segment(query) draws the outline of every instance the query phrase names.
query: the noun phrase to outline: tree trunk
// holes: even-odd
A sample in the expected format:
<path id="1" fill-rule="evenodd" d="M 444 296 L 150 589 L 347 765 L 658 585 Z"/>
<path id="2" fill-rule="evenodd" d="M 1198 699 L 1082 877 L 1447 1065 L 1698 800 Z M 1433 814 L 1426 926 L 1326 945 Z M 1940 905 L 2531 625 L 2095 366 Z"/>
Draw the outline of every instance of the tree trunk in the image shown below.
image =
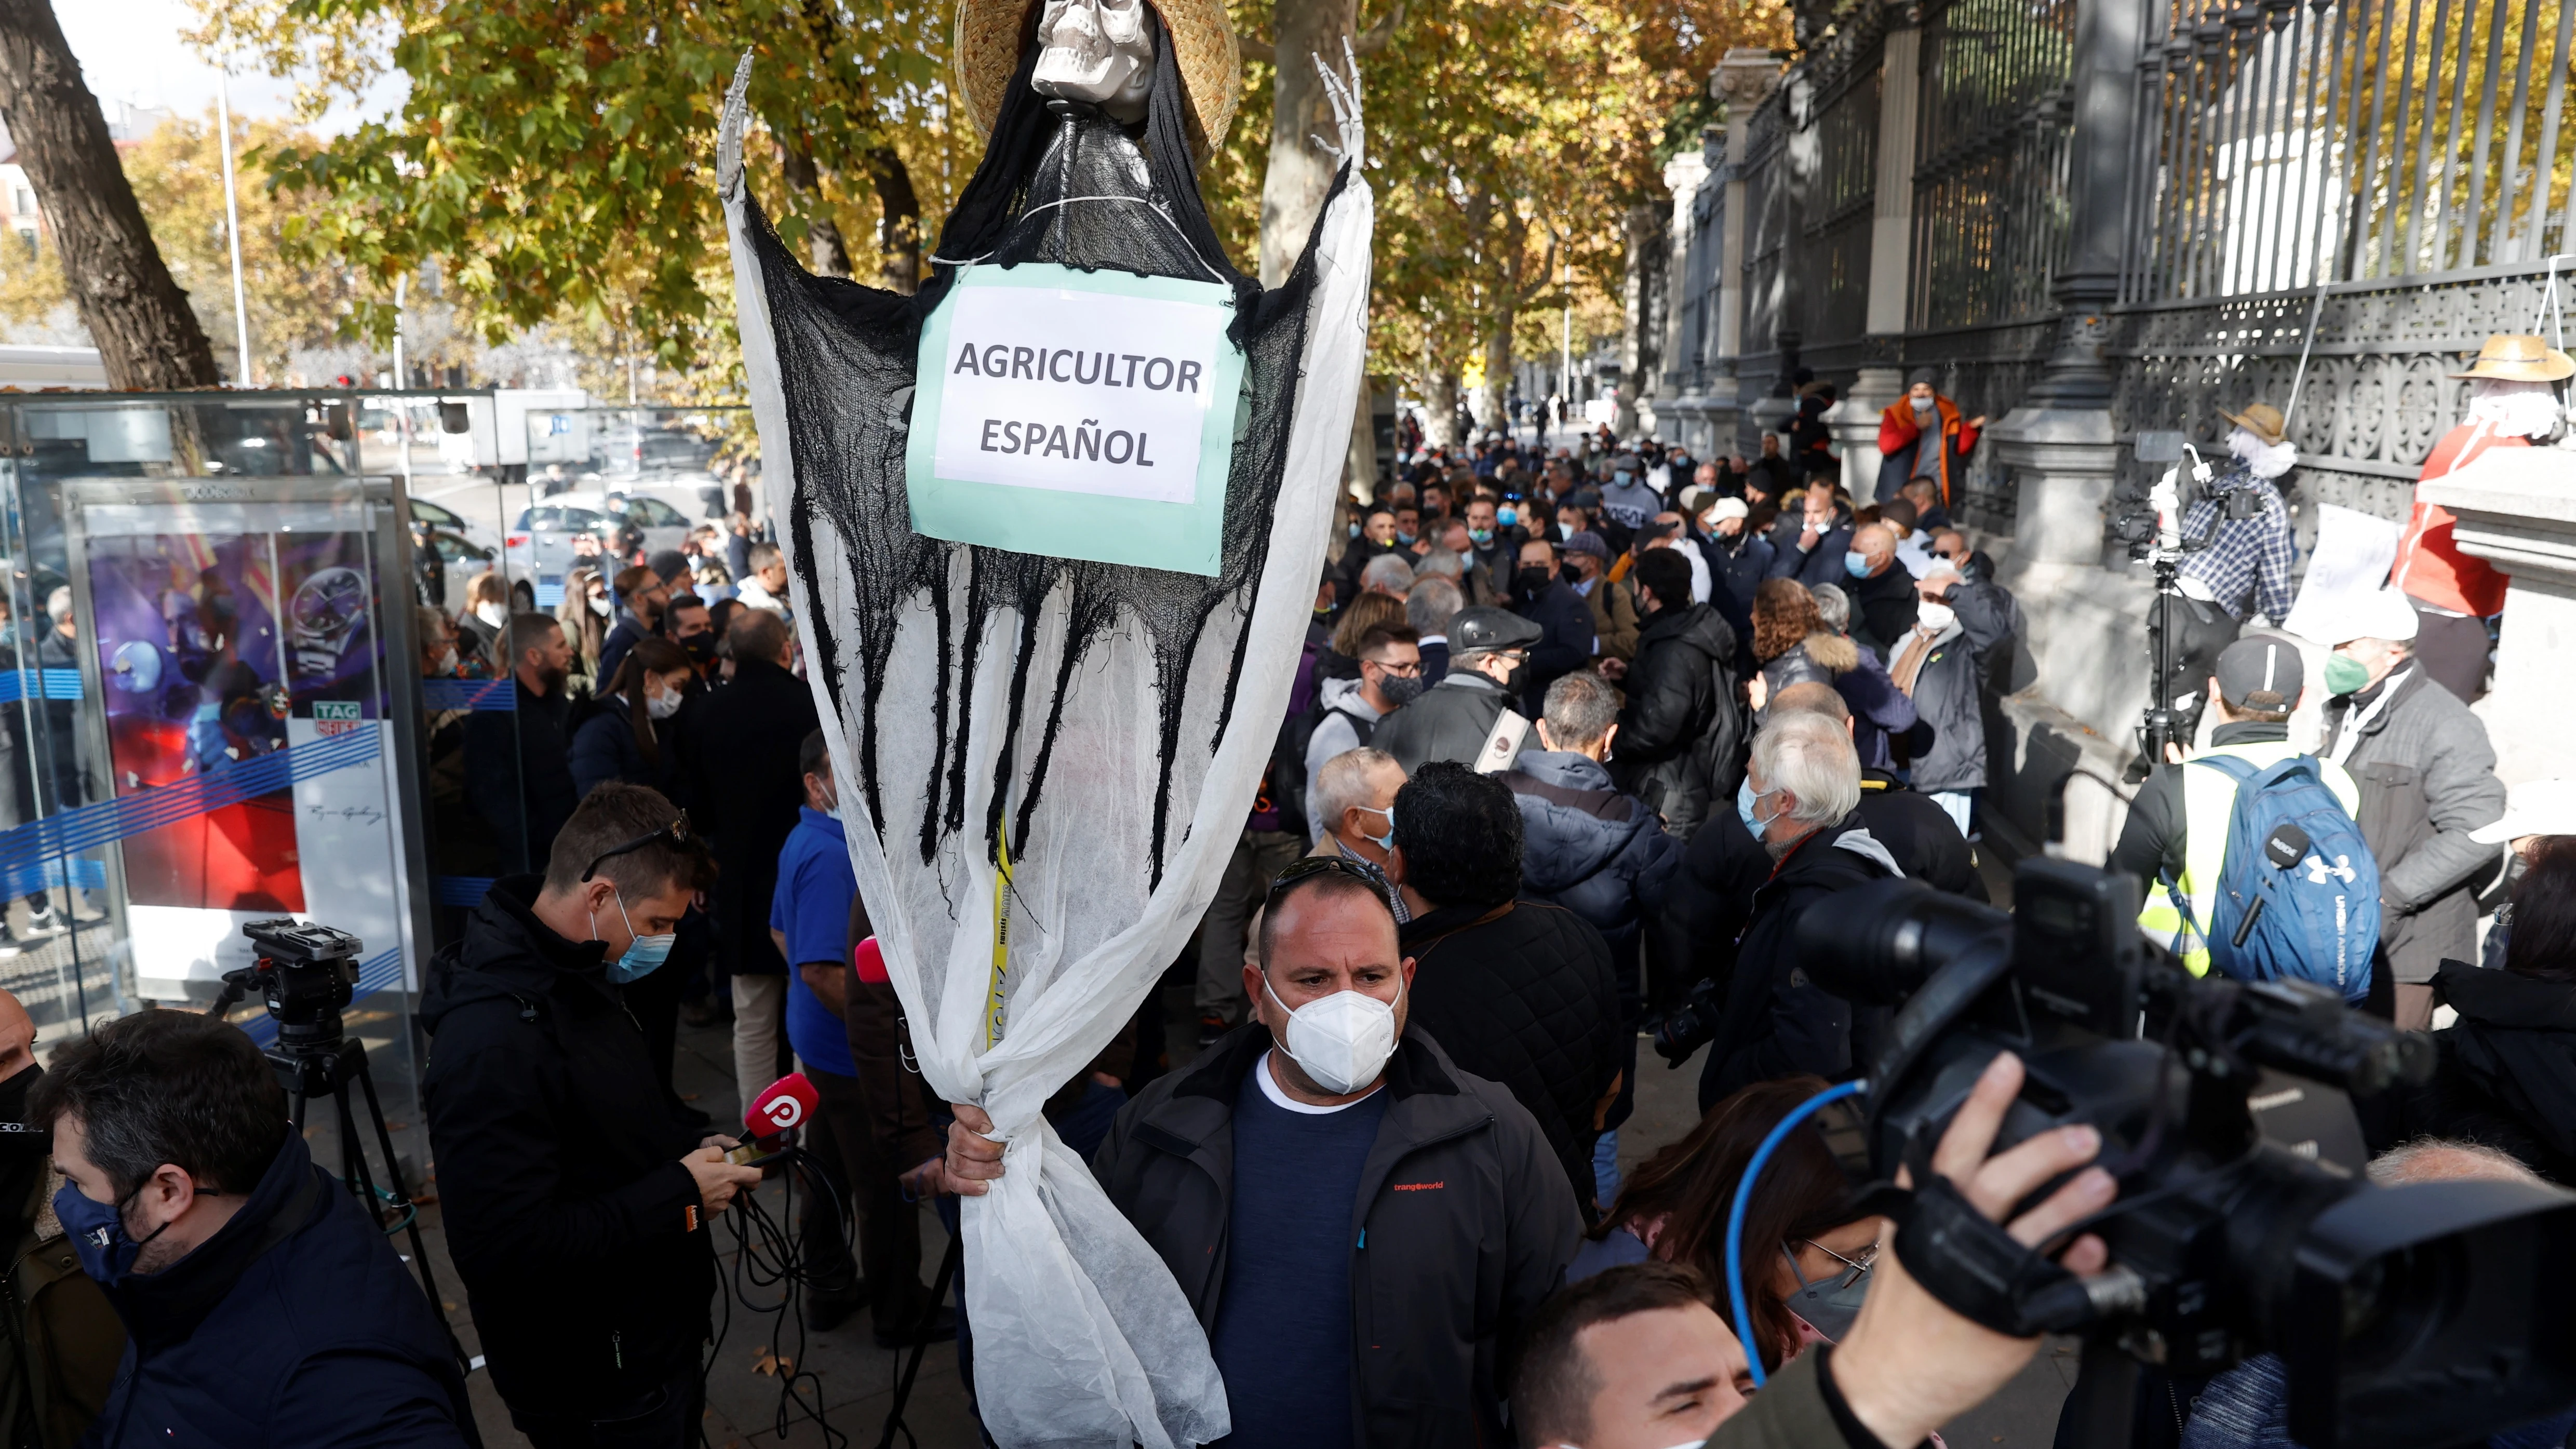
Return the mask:
<path id="1" fill-rule="evenodd" d="M 1445 367 L 1428 379 L 1426 406 L 1428 415 L 1424 419 L 1425 444 L 1429 446 L 1449 447 L 1458 444 L 1457 418 L 1460 386 L 1456 372 Z"/>
<path id="2" fill-rule="evenodd" d="M 1331 184 L 1338 163 L 1311 138 L 1335 134 L 1330 104 L 1316 69 L 1316 57 L 1339 70 L 1345 42 L 1353 36 L 1356 20 L 1355 0 L 1276 0 L 1273 10 L 1274 102 L 1268 163 L 1261 202 L 1259 274 L 1263 287 L 1277 287 L 1302 253 Z"/>
<path id="3" fill-rule="evenodd" d="M 803 198 L 801 205 L 807 212 L 807 240 L 811 268 L 819 275 L 846 278 L 851 275 L 851 265 L 845 241 L 823 195 L 818 167 L 811 155 L 810 145 L 800 137 L 795 146 L 782 146 L 782 174 L 790 188 Z"/>
<path id="4" fill-rule="evenodd" d="M 880 203 L 879 243 L 883 286 L 908 296 L 916 291 L 919 280 L 922 232 L 919 201 L 905 164 L 892 147 L 881 145 L 866 152 L 863 160 Z"/>
<path id="5" fill-rule="evenodd" d="M 222 380 L 208 339 L 161 256 L 119 162 L 98 102 L 89 91 L 47 0 L 0 0 L 0 111 L 39 201 L 80 318 L 99 348 L 110 388 L 121 390 L 164 390 L 219 386 Z"/>

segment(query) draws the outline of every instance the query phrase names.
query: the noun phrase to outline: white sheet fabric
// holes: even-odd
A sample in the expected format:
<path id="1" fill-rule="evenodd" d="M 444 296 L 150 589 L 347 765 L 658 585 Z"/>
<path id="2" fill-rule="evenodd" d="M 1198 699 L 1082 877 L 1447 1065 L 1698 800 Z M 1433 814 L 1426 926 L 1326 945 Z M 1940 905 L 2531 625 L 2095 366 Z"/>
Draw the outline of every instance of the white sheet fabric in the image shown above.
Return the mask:
<path id="1" fill-rule="evenodd" d="M 1006 1174 L 987 1196 L 963 1200 L 966 1284 L 983 1421 L 1002 1446 L 1168 1446 L 1207 1442 L 1229 1432 L 1228 1405 L 1203 1332 L 1169 1272 L 1042 1119 L 1042 1104 L 1107 1045 L 1199 923 L 1248 812 L 1287 701 L 1363 370 L 1373 199 L 1361 173 L 1355 105 L 1340 129 L 1350 178 L 1318 227 L 1319 271 L 1268 558 L 1245 625 L 1238 602 L 1213 621 L 1190 666 L 1172 814 L 1189 822 L 1157 888 L 1146 889 L 1159 734 L 1154 656 L 1133 619 L 1114 624 L 1074 669 L 1041 801 L 1011 860 L 1008 963 L 1000 981 L 1001 1032 L 988 1048 L 998 876 L 978 829 L 941 833 L 930 861 L 921 856 L 923 801 L 886 792 L 884 821 L 870 821 L 861 791 L 841 790 L 855 870 L 929 1086 L 947 1100 L 981 1104 L 1006 1142 Z M 1065 634 L 1067 589 L 1059 585 L 1033 617 L 995 613 L 966 676 L 964 639 L 940 649 L 926 593 L 906 602 L 879 722 L 879 779 L 922 780 L 953 741 L 937 737 L 929 705 L 943 676 L 970 702 L 964 819 L 985 820 L 1001 749 L 1024 761 L 1037 748 Z M 786 517 L 796 476 L 773 336 L 739 170 L 746 58 L 727 106 L 718 170 L 733 242 L 740 329 L 773 517 Z M 804 648 L 817 658 L 816 617 L 855 618 L 848 559 L 822 549 L 824 557 L 790 558 Z M 818 698 L 839 776 L 849 781 L 858 700 Z M 1005 741 L 1009 680 L 1024 630 L 1037 644 L 1029 698 L 1016 738 Z M 1209 749 L 1237 629 L 1249 628 L 1237 692 L 1224 735 Z M 957 549 L 950 580 L 953 617 L 963 618 L 968 554 Z"/>

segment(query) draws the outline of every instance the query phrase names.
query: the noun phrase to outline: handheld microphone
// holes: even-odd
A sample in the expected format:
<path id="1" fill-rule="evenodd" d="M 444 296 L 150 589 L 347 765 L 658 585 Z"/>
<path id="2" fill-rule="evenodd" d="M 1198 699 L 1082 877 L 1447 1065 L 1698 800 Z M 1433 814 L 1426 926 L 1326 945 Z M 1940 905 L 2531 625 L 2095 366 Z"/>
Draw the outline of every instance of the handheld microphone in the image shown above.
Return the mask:
<path id="1" fill-rule="evenodd" d="M 726 1158 L 738 1165 L 758 1166 L 793 1146 L 793 1133 L 819 1110 L 819 1096 L 810 1081 L 801 1073 L 790 1073 L 756 1095 L 744 1114 L 745 1125 L 754 1140 L 730 1151 Z"/>

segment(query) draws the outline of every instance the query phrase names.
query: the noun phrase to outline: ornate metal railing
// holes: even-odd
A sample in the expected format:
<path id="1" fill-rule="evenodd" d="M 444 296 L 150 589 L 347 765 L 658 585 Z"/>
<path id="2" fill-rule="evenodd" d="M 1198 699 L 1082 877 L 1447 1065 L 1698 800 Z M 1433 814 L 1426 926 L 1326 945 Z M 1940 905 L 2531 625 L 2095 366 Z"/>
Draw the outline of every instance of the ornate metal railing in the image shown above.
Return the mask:
<path id="1" fill-rule="evenodd" d="M 2251 295 L 2331 281 L 2366 281 L 2536 260 L 2569 249 L 2576 221 L 2566 109 L 2576 5 L 2549 0 L 2174 0 L 2141 68 L 2147 152 L 2134 170 L 2136 226 L 2123 300 L 2152 301 Z"/>
<path id="2" fill-rule="evenodd" d="M 1916 329 L 1951 328 L 2047 314 L 2051 281 L 2064 261 L 2068 235 L 2065 190 L 2074 0 L 1954 0 L 1927 13 L 1921 48 L 1914 198 L 1915 241 L 1908 316 Z"/>
<path id="3" fill-rule="evenodd" d="M 2029 401 L 2056 346 L 2063 299 L 2098 284 L 2082 315 L 2105 317 L 2116 429 L 2178 428 L 2212 443 L 2226 433 L 2217 409 L 2263 400 L 2286 408 L 2304 343 L 2311 354 L 2292 423 L 2301 450 L 2297 496 L 2402 517 L 2422 458 L 2462 409 L 2462 390 L 2444 375 L 2489 334 L 2538 328 L 2552 263 L 2576 273 L 2576 0 L 2147 0 L 2147 23 L 2122 34 L 2112 73 L 2137 75 L 2120 235 L 2079 277 L 2070 211 L 2077 0 L 1931 0 L 1920 12 L 1903 337 L 1868 338 L 1866 302 L 1888 26 L 1900 13 L 1884 0 L 1852 0 L 1818 50 L 1791 66 L 1747 132 L 1742 356 L 1732 360 L 1744 402 L 1755 404 L 1794 360 L 1848 385 L 1865 366 L 1931 367 L 1965 410 L 1997 418 Z M 1988 528 L 2012 527 L 2011 482 L 1981 458 L 1972 467 L 1963 512 Z M 1719 327 L 1704 316 L 1697 334 L 1711 349 Z"/>

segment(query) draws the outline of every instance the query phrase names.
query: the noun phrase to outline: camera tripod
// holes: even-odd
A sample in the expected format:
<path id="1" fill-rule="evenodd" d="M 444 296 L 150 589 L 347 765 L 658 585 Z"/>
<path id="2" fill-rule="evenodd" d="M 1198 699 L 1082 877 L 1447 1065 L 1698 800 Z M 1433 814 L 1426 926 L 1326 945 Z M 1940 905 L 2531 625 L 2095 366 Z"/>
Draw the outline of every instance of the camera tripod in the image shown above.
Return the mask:
<path id="1" fill-rule="evenodd" d="M 405 1185 L 362 1042 L 346 1037 L 340 1009 L 354 999 L 354 959 L 362 943 L 355 937 L 328 927 L 279 921 L 249 923 L 243 930 L 260 949 L 256 965 L 223 974 L 224 986 L 205 1014 L 220 1018 L 255 991 L 278 1029 L 275 1042 L 262 1051 L 288 1098 L 291 1127 L 300 1136 L 305 1130 L 309 1102 L 326 1094 L 335 1104 L 343 1183 L 383 1228 L 388 1209 L 399 1214 L 423 1288 L 462 1371 L 471 1366 L 447 1319 L 418 1221 L 418 1210 Z M 375 1186 L 351 1089 L 362 1091 L 366 1117 L 385 1166 L 387 1189 Z"/>

